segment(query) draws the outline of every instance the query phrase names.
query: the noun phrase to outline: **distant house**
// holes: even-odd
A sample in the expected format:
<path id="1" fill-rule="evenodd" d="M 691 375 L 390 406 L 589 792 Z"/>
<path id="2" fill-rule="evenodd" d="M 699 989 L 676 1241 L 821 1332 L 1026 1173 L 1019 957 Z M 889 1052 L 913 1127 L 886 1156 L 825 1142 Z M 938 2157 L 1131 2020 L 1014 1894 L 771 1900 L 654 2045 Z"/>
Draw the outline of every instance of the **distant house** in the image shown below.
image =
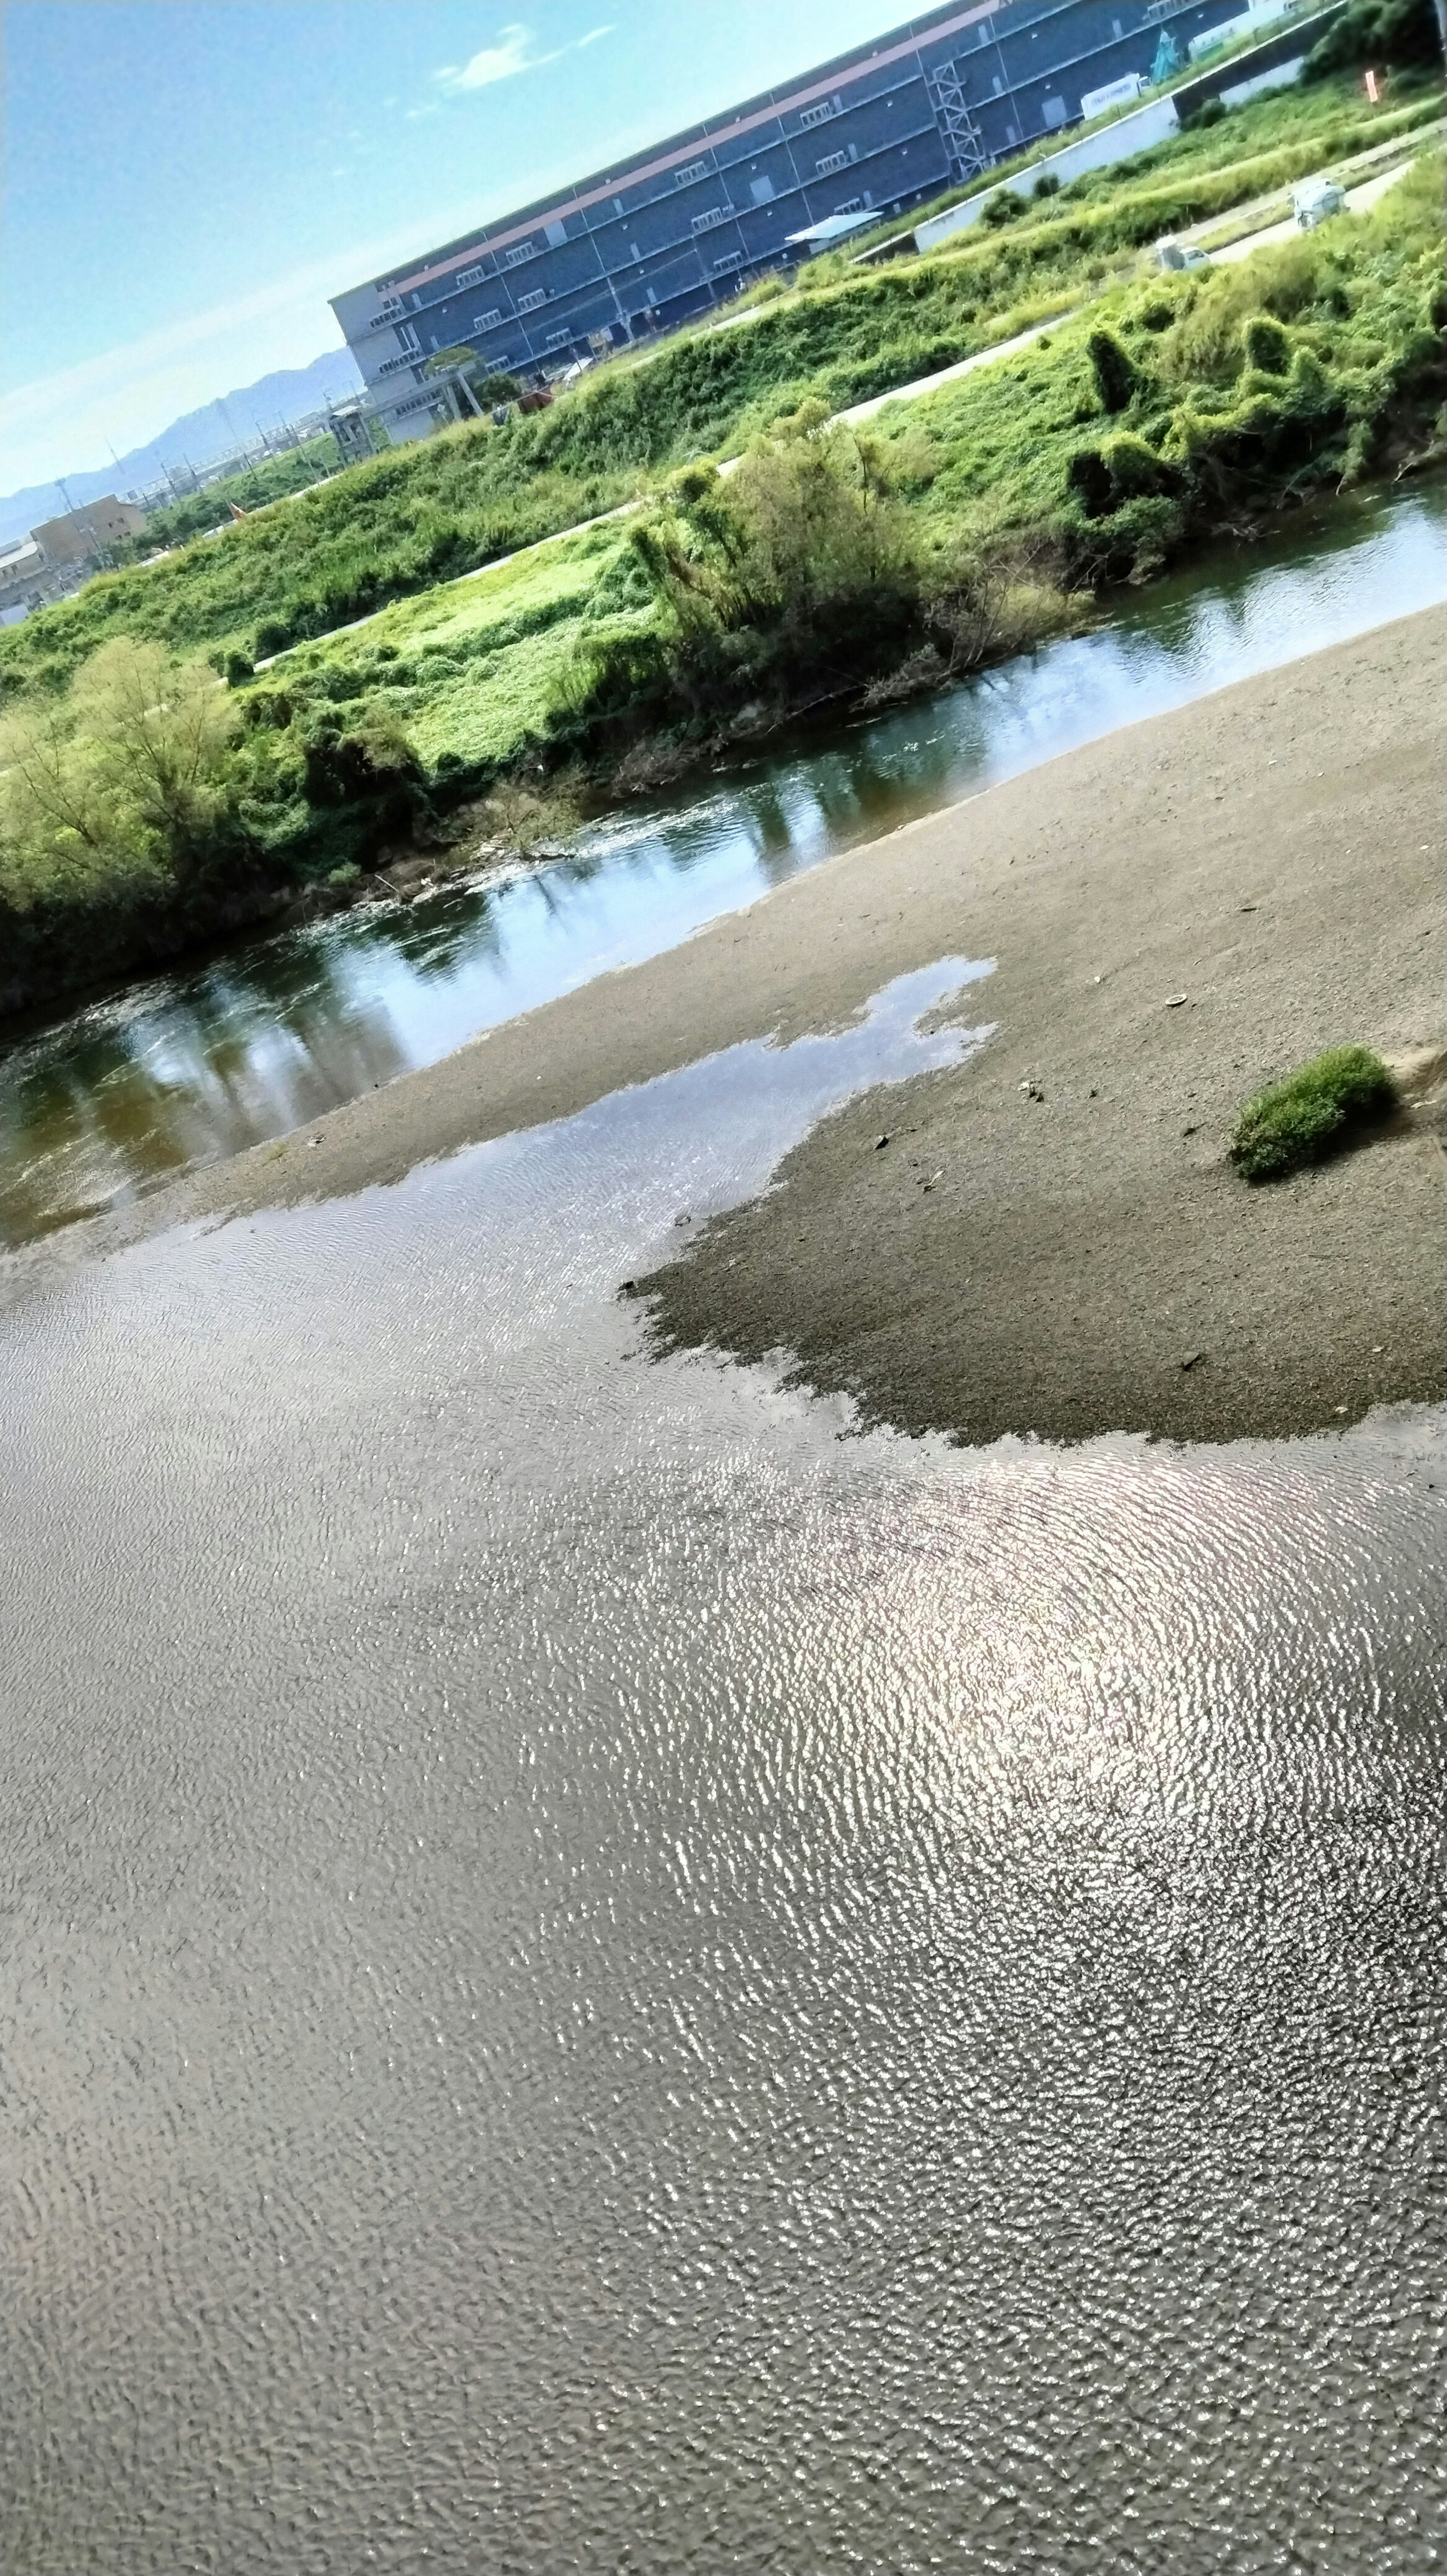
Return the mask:
<path id="1" fill-rule="evenodd" d="M 0 624 L 16 624 L 42 597 L 46 559 L 32 534 L 0 547 Z"/>
<path id="2" fill-rule="evenodd" d="M 82 507 L 45 522 L 31 531 L 31 540 L 41 549 L 47 566 L 62 567 L 97 561 L 108 549 L 141 533 L 147 521 L 143 510 L 110 494 Z"/>

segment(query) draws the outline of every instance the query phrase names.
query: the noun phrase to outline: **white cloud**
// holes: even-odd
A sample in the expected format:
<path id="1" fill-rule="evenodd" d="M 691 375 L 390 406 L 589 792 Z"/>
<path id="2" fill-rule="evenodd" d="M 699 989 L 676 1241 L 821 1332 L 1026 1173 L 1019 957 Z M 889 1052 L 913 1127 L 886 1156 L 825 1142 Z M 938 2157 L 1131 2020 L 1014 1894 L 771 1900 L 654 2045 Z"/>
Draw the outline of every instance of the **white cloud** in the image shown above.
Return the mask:
<path id="1" fill-rule="evenodd" d="M 502 27 L 497 44 L 479 50 L 461 68 L 445 67 L 434 74 L 434 79 L 451 92 L 471 91 L 495 84 L 558 59 L 557 52 L 541 55 L 533 54 L 531 33 L 522 25 L 515 23 Z"/>
<path id="2" fill-rule="evenodd" d="M 575 42 L 544 53 L 534 53 L 531 33 L 522 23 L 511 23 L 500 29 L 498 42 L 477 52 L 462 66 L 443 66 L 432 75 L 434 82 L 453 96 L 477 90 L 553 63 L 569 52 L 581 50 L 615 31 L 612 22 L 593 28 Z"/>

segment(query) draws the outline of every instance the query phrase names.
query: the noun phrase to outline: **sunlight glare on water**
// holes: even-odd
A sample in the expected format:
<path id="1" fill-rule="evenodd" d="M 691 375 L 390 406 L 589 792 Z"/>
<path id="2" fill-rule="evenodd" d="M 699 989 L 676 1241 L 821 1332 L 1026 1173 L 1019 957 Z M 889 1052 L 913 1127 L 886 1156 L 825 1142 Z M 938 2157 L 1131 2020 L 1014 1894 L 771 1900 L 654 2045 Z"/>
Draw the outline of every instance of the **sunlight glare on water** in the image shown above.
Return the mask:
<path id="1" fill-rule="evenodd" d="M 0 1715 L 5 2379 L 0 2557 L 29 2576 L 436 2567 L 461 2571 L 1107 2569 L 1157 2576 L 1276 2565 L 1416 2576 L 1443 2548 L 1442 1868 L 1447 1771 L 1442 1422 L 1416 1415 L 1277 1449 L 949 1448 L 850 1430 L 849 1413 L 702 1357 L 649 1363 L 620 1284 L 746 1191 L 830 1102 L 987 1045 L 981 970 L 948 962 L 888 989 L 855 1028 L 786 1048 L 750 1045 L 357 1198 L 152 1242 L 29 1291 L 0 1322 L 11 1439 L 0 1507 L 12 1622 Z M 952 1026 L 914 1027 L 961 986 Z"/>

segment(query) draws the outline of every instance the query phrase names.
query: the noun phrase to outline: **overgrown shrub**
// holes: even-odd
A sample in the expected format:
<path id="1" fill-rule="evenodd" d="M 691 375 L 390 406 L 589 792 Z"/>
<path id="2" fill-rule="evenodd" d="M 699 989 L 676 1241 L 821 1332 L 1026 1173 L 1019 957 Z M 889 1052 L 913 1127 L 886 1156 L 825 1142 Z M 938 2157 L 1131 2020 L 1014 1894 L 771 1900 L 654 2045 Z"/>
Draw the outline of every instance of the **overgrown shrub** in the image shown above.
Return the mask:
<path id="1" fill-rule="evenodd" d="M 601 639 L 588 655 L 586 681 L 562 721 L 593 723 L 618 707 L 620 670 L 643 684 L 650 706 L 666 700 L 676 716 L 711 722 L 759 696 L 783 704 L 843 687 L 897 652 L 917 613 L 921 577 L 910 524 L 882 468 L 878 444 L 829 425 L 821 405 L 805 406 L 773 438 L 757 441 L 728 480 L 711 468 L 691 469 L 674 482 L 664 507 L 630 532 L 630 548 L 666 618 L 665 641 L 656 649 L 635 636 Z"/>
<path id="2" fill-rule="evenodd" d="M 1111 331 L 1100 329 L 1091 333 L 1087 343 L 1087 350 L 1101 407 L 1110 415 L 1129 408 L 1137 386 L 1137 370 L 1120 340 Z"/>
<path id="3" fill-rule="evenodd" d="M 1249 1181 L 1275 1180 L 1325 1157 L 1346 1141 L 1353 1132 L 1389 1113 L 1397 1097 L 1394 1083 L 1381 1058 L 1364 1046 L 1356 1045 L 1325 1051 L 1283 1081 L 1265 1088 L 1246 1104 L 1237 1122 L 1230 1157 Z"/>
<path id="4" fill-rule="evenodd" d="M 1269 314 L 1261 313 L 1249 317 L 1242 335 L 1243 352 L 1247 369 L 1274 376 L 1282 376 L 1288 373 L 1291 362 L 1291 345 L 1287 334 L 1279 322 Z"/>
<path id="5" fill-rule="evenodd" d="M 164 880 L 196 859 L 211 839 L 225 802 L 226 755 L 240 722 L 236 705 L 204 660 L 173 666 L 159 647 L 116 641 L 92 658 L 65 699 L 46 698 L 16 711 L 0 735 L 0 882 L 9 901 L 20 909 L 40 895 L 82 889 L 90 881 Z"/>
<path id="6" fill-rule="evenodd" d="M 1433 0 L 1355 0 L 1308 54 L 1304 76 L 1310 81 L 1361 64 L 1442 66 L 1442 44 Z"/>
<path id="7" fill-rule="evenodd" d="M 1254 316 L 1264 314 L 1279 322 L 1293 322 L 1312 305 L 1329 271 L 1330 243 L 1313 234 L 1268 247 L 1248 260 L 1217 271 L 1195 285 L 1195 291 L 1183 303 L 1178 317 L 1157 343 L 1161 375 L 1177 383 L 1231 380 L 1240 368 L 1245 327 Z"/>

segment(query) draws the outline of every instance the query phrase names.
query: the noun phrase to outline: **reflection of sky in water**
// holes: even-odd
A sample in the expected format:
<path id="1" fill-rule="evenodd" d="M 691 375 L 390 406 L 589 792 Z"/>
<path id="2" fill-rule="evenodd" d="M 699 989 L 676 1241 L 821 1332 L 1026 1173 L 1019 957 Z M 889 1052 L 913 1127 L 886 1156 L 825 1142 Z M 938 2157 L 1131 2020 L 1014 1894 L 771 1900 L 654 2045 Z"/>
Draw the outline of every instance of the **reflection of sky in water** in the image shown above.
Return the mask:
<path id="1" fill-rule="evenodd" d="M 208 971 L 135 986 L 19 1046 L 0 1065 L 0 1238 L 21 1239 L 77 1210 L 130 1194 L 173 1171 L 288 1131 L 409 1068 L 436 1061 L 479 1030 L 679 942 L 700 926 L 822 858 L 1082 743 L 1439 599 L 1444 592 L 1443 495 L 1426 491 L 1389 506 L 1368 504 L 1270 547 L 1209 558 L 1125 608 L 1108 630 L 1046 647 L 939 699 L 852 727 L 828 743 L 791 742 L 703 798 L 694 793 L 594 829 L 571 858 L 488 889 L 458 889 L 410 911 L 388 906 L 252 945 Z"/>

